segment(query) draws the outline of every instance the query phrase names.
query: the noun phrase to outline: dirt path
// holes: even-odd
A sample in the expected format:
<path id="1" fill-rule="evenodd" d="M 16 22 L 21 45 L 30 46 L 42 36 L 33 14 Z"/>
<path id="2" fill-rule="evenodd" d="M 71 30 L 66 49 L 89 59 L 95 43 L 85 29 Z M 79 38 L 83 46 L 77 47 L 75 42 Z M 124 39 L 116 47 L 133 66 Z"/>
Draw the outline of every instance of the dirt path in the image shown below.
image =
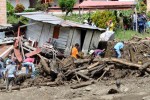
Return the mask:
<path id="1" fill-rule="evenodd" d="M 85 87 L 77 89 L 70 89 L 70 87 L 68 86 L 50 87 L 42 87 L 40 88 L 34 87 L 26 89 L 23 89 L 19 91 L 13 91 L 12 93 L 0 92 L 0 100 L 142 100 L 143 97 L 148 96 L 148 95 L 150 91 L 150 78 L 148 77 L 144 77 L 146 78 L 136 78 L 120 80 L 123 85 L 122 86 L 124 92 L 122 93 L 117 94 L 113 95 L 107 95 L 108 90 L 112 88 L 116 88 L 115 83 L 115 81 L 105 81 L 101 82 Z M 150 100 L 150 99 L 144 99 L 146 100 Z"/>

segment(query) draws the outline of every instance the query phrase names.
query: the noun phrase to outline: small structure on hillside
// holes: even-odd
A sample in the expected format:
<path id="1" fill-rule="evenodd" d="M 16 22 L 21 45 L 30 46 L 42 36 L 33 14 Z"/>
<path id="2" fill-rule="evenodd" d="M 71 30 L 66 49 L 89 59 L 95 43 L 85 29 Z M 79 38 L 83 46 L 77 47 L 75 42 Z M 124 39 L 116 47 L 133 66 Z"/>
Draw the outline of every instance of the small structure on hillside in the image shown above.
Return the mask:
<path id="1" fill-rule="evenodd" d="M 83 52 L 86 54 L 88 51 L 90 49 L 98 46 L 99 38 L 99 36 L 105 29 L 98 28 L 93 26 L 82 24 L 70 21 L 66 21 L 62 19 L 55 16 L 53 16 L 47 13 L 41 12 L 31 12 L 29 13 L 19 13 L 16 15 L 20 15 L 30 19 L 29 23 L 32 25 L 27 26 L 27 30 L 25 36 L 28 40 L 32 42 L 32 43 L 34 47 L 34 43 L 38 44 L 39 47 L 43 47 L 41 46 L 45 44 L 43 43 L 52 43 L 55 48 L 62 50 L 66 52 L 68 55 L 72 47 L 75 43 L 79 43 L 82 51 Z"/>

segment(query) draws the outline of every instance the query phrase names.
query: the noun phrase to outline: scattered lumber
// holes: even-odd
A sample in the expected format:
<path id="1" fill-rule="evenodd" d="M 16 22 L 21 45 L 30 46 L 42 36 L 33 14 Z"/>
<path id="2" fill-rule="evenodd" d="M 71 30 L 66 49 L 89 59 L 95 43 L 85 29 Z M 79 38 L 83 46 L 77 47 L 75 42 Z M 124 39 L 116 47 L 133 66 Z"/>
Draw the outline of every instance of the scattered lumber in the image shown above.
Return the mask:
<path id="1" fill-rule="evenodd" d="M 72 89 L 75 89 L 87 86 L 95 83 L 93 82 L 95 81 L 86 81 L 88 82 L 84 82 L 71 86 Z"/>

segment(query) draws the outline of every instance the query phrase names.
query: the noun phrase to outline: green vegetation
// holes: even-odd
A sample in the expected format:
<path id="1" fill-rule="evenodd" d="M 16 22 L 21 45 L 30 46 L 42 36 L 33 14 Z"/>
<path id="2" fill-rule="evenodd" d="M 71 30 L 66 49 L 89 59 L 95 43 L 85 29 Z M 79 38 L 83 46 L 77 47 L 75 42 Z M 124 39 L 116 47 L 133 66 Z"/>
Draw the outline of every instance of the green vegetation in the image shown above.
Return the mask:
<path id="1" fill-rule="evenodd" d="M 144 12 L 146 12 L 147 8 L 147 7 L 143 0 L 139 0 L 136 6 L 137 10 L 139 13 Z"/>
<path id="2" fill-rule="evenodd" d="M 7 1 L 7 22 L 11 24 L 14 24 L 19 22 L 20 21 L 25 24 L 28 22 L 27 18 L 22 17 L 15 15 L 15 12 L 20 12 L 25 11 L 23 12 L 27 12 L 31 11 L 29 12 L 34 11 L 36 10 L 32 9 L 25 10 L 24 6 L 21 4 L 18 5 L 14 8 L 9 1 L 8 3 Z"/>
<path id="3" fill-rule="evenodd" d="M 50 4 L 48 3 L 41 4 L 41 1 L 38 1 L 35 7 L 35 10 L 38 11 L 46 11 Z"/>
<path id="4" fill-rule="evenodd" d="M 75 22 L 84 23 L 82 22 L 86 19 L 88 19 L 89 15 L 90 14 L 82 14 L 82 16 L 81 16 L 78 14 L 72 14 L 68 16 L 61 16 L 61 18 L 68 20 L 70 20 Z"/>
<path id="5" fill-rule="evenodd" d="M 94 22 L 97 27 L 103 28 L 107 28 L 107 27 L 106 23 L 110 20 L 112 20 L 114 24 L 115 27 L 117 23 L 115 14 L 113 14 L 115 13 L 109 10 L 104 10 L 106 11 L 97 11 L 91 15 L 93 16 L 91 17 L 93 22 Z"/>
<path id="6" fill-rule="evenodd" d="M 62 12 L 66 12 L 66 16 L 71 12 L 73 11 L 73 8 L 76 2 L 76 0 L 59 0 L 58 2 L 60 7 L 62 11 Z"/>
<path id="7" fill-rule="evenodd" d="M 124 40 L 129 40 L 134 36 L 138 36 L 143 38 L 148 37 L 150 37 L 150 33 L 145 33 L 141 34 L 135 31 L 129 30 L 121 31 L 123 30 L 116 30 L 115 35 L 115 39 L 117 40 L 121 40 L 119 41 Z M 150 30 L 147 31 L 150 32 Z"/>

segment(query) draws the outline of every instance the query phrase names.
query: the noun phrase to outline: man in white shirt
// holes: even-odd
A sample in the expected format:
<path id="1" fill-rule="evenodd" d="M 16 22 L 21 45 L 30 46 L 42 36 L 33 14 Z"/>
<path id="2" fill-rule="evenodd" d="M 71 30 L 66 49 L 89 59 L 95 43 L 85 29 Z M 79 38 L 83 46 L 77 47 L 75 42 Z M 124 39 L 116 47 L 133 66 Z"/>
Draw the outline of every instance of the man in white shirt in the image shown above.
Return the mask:
<path id="1" fill-rule="evenodd" d="M 133 26 L 133 30 L 136 30 L 137 24 L 137 14 L 134 12 L 133 16 L 132 14 Z"/>

